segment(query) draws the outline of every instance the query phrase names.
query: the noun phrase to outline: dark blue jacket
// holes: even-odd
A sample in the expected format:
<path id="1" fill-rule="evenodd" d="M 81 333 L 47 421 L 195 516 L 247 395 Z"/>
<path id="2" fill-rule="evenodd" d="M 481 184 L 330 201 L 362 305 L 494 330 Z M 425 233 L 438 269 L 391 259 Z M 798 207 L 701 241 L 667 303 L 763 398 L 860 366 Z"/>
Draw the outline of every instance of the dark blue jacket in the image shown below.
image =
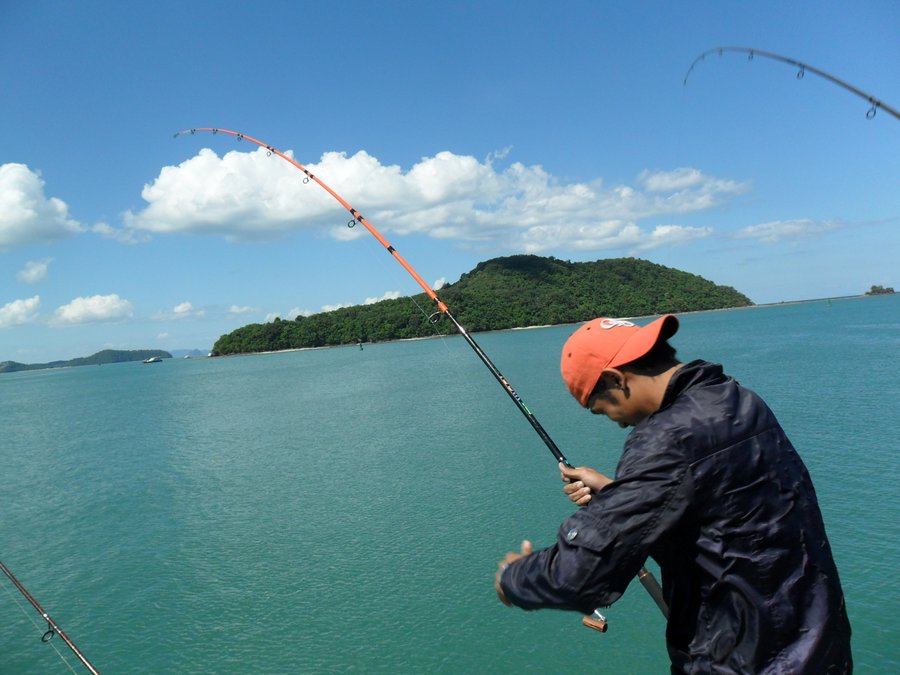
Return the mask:
<path id="1" fill-rule="evenodd" d="M 720 365 L 695 360 L 678 370 L 669 383 L 660 409 L 637 425 L 627 439 L 614 482 L 595 494 L 591 502 L 562 523 L 556 544 L 512 564 L 501 577 L 501 588 L 512 603 L 527 609 L 552 607 L 586 612 L 615 603 L 650 556 L 661 566 L 663 591 L 670 609 L 666 635 L 673 673 L 842 673 L 851 671 L 850 630 L 840 583 L 811 480 L 805 467 L 770 409 L 758 396 L 723 373 Z"/>

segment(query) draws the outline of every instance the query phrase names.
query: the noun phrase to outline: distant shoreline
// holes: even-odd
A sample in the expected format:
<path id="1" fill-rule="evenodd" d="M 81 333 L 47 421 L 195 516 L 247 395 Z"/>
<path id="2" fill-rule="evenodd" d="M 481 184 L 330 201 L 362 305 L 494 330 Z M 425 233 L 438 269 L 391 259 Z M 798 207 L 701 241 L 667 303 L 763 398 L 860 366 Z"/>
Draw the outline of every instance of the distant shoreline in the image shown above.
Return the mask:
<path id="1" fill-rule="evenodd" d="M 857 295 L 833 296 L 800 300 L 792 300 L 713 309 L 695 310 L 675 313 L 682 315 L 753 309 L 833 301 L 879 297 L 879 295 L 855 294 Z M 276 354 L 325 349 L 358 347 L 358 343 L 348 343 L 339 345 L 326 345 L 315 347 L 304 347 L 279 350 L 272 350 L 206 357 L 215 359 L 247 356 Z M 476 333 L 486 333 L 531 330 L 578 324 L 583 322 L 521 326 L 493 331 L 481 331 Z M 374 343 L 365 341 L 362 345 L 382 344 L 433 339 L 454 336 L 437 334 L 430 336 L 386 340 Z M 80 367 L 75 365 L 49 366 L 45 368 L 27 368 L 28 372 L 53 369 Z M 623 317 L 616 317 L 626 319 L 646 319 L 661 315 L 658 314 Z M 13 372 L 26 372 L 25 369 Z"/>

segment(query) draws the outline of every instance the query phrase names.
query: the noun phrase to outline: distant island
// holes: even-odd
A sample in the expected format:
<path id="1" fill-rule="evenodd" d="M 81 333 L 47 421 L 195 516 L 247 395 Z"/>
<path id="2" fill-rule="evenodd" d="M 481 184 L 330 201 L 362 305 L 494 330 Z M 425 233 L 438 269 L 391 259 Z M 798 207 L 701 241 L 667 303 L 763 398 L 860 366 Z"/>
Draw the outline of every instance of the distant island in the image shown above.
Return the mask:
<path id="1" fill-rule="evenodd" d="M 108 364 L 124 362 L 139 361 L 154 357 L 162 359 L 173 358 L 170 353 L 160 350 L 103 350 L 91 356 L 78 358 L 66 361 L 58 361 L 36 364 L 24 364 L 12 361 L 0 362 L 0 373 L 67 367 Z"/>
<path id="2" fill-rule="evenodd" d="M 636 258 L 605 259 L 592 262 L 574 262 L 533 255 L 516 255 L 487 260 L 461 276 L 458 282 L 444 285 L 438 292 L 453 314 L 468 331 L 475 332 L 582 322 L 598 316 L 628 317 L 751 306 L 753 301 L 732 287 L 718 285 L 699 276 Z M 406 297 L 284 320 L 278 318 L 268 323 L 247 325 L 220 337 L 213 346 L 212 356 L 342 345 L 434 336 L 436 330 Z M 424 292 L 411 297 L 416 304 L 430 314 L 438 309 Z"/>
<path id="3" fill-rule="evenodd" d="M 891 294 L 895 293 L 894 287 L 886 287 L 879 285 L 873 285 L 870 290 L 865 293 L 866 296 Z"/>

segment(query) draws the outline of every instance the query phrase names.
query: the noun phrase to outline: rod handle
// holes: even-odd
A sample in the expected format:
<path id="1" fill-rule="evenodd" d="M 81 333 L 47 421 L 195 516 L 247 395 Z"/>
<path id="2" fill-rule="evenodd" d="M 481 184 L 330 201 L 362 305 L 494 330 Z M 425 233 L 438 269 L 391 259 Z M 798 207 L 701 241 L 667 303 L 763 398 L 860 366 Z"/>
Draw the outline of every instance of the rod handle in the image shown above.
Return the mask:
<path id="1" fill-rule="evenodd" d="M 608 628 L 608 624 L 605 617 L 597 610 L 594 610 L 593 615 L 584 615 L 582 619 L 582 624 L 587 627 L 602 633 L 606 632 Z"/>
<path id="2" fill-rule="evenodd" d="M 661 587 L 654 576 L 646 568 L 642 568 L 638 575 L 638 579 L 653 599 L 666 619 L 669 619 L 669 609 L 663 595 Z"/>

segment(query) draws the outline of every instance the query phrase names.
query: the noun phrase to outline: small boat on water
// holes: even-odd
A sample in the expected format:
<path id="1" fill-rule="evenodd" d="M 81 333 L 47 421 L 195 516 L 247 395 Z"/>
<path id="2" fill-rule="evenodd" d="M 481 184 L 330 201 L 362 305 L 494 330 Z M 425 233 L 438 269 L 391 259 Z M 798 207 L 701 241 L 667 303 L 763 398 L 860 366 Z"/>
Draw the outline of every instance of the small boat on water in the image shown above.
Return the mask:
<path id="1" fill-rule="evenodd" d="M 162 361 L 161 357 L 155 356 L 154 356 L 143 360 L 143 363 L 158 363 Z"/>

